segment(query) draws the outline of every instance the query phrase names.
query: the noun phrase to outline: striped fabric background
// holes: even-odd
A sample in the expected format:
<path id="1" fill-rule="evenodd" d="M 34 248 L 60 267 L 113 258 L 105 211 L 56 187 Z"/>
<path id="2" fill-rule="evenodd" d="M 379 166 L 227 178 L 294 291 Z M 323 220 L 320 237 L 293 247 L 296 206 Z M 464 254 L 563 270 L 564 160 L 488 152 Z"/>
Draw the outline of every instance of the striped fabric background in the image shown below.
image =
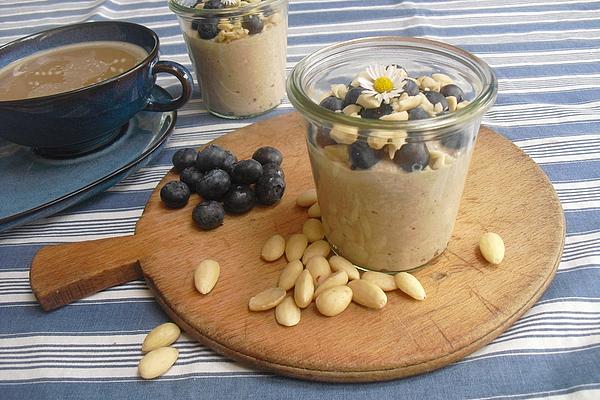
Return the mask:
<path id="1" fill-rule="evenodd" d="M 151 164 L 108 191 L 61 214 L 0 234 L 0 399 L 126 398 L 131 399 L 166 398 L 288 398 L 523 399 L 527 398 L 574 399 L 600 399 L 600 1 L 586 0 L 515 0 L 499 1 L 467 0 L 434 1 L 430 0 L 291 0 L 288 69 L 303 56 L 333 42 L 373 35 L 419 36 L 450 42 L 477 54 L 495 68 L 500 81 L 499 99 L 483 122 L 508 137 L 538 162 L 553 182 L 565 210 L 568 231 L 564 253 L 556 279 L 544 297 L 522 319 L 490 345 L 456 364 L 429 374 L 391 382 L 371 384 L 323 384 L 298 381 L 249 370 L 218 355 L 185 337 L 176 344 L 182 354 L 174 369 L 156 382 L 140 382 L 136 373 L 142 338 L 153 327 L 166 319 L 141 280 L 116 287 L 47 315 L 36 304 L 28 286 L 28 266 L 34 253 L 43 245 L 132 234 L 149 194 L 169 168 L 169 161 L 176 148 L 197 146 L 253 121 L 230 122 L 207 115 L 197 97 L 180 111 L 178 125 L 166 147 Z M 162 39 L 162 57 L 190 65 L 175 17 L 168 9 L 165 0 L 97 0 L 85 1 L 1 0 L 0 5 L 0 44 L 56 25 L 91 20 L 119 19 L 140 23 L 154 29 Z M 268 117 L 292 110 L 286 102 Z M 165 78 L 163 85 L 174 83 Z"/>

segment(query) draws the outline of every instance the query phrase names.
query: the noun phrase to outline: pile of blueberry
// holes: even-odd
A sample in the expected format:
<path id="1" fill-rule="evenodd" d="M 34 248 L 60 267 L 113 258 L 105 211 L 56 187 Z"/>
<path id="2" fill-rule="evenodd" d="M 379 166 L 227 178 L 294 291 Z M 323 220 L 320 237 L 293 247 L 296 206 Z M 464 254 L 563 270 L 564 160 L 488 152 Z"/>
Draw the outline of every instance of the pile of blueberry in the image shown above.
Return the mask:
<path id="1" fill-rule="evenodd" d="M 180 149 L 173 156 L 172 161 L 175 169 L 180 175 L 180 181 L 169 181 L 160 191 L 161 200 L 168 208 L 180 208 L 186 205 L 192 193 L 198 193 L 204 201 L 195 207 L 192 214 L 193 219 L 200 228 L 207 230 L 214 229 L 223 223 L 225 213 L 240 214 L 250 211 L 256 204 L 267 205 L 274 205 L 282 198 L 285 188 L 284 172 L 281 168 L 283 157 L 280 151 L 272 147 L 262 147 L 255 151 L 251 159 L 238 161 L 233 153 L 217 145 L 209 145 L 199 152 L 191 148 Z"/>
<path id="2" fill-rule="evenodd" d="M 191 24 L 192 28 L 197 31 L 200 38 L 207 40 L 215 38 L 219 32 L 218 23 L 219 25 L 219 17 L 215 16 L 212 16 L 202 20 L 193 20 Z M 253 14 L 255 15 L 247 15 L 242 18 L 242 27 L 248 30 L 250 35 L 257 34 L 263 31 L 264 24 L 262 19 L 259 15 Z M 203 9 L 222 9 L 227 7 L 219 0 L 208 0 L 197 2 L 194 7 L 199 4 L 203 4 Z"/>

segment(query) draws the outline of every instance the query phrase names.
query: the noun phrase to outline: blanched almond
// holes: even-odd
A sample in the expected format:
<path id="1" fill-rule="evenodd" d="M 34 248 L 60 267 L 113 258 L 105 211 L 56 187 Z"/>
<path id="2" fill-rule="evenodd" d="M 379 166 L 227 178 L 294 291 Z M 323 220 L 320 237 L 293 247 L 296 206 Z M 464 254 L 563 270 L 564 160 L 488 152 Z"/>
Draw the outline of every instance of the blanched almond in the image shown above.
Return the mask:
<path id="1" fill-rule="evenodd" d="M 393 275 L 383 273 L 374 271 L 367 271 L 362 274 L 361 279 L 373 282 L 375 284 L 379 287 L 384 291 L 392 291 L 397 289 L 397 287 Z"/>
<path id="2" fill-rule="evenodd" d="M 286 243 L 284 238 L 280 235 L 276 234 L 269 238 L 265 243 L 261 251 L 261 256 L 264 260 L 269 262 L 274 261 L 280 258 L 284 254 Z"/>
<path id="3" fill-rule="evenodd" d="M 482 256 L 489 262 L 493 264 L 500 264 L 504 257 L 505 252 L 505 248 L 504 243 L 502 239 L 497 233 L 487 232 L 481 237 L 479 245 Z"/>
<path id="4" fill-rule="evenodd" d="M 314 293 L 314 285 L 312 276 L 308 270 L 304 270 L 299 276 L 295 284 L 294 291 L 294 299 L 297 306 L 301 308 L 306 308 L 312 301 Z"/>
<path id="5" fill-rule="evenodd" d="M 214 260 L 208 259 L 202 261 L 196 269 L 194 273 L 194 284 L 197 290 L 202 294 L 207 294 L 213 289 L 217 282 L 220 274 L 220 268 L 219 264 Z"/>
<path id="6" fill-rule="evenodd" d="M 303 225 L 303 233 L 306 237 L 311 243 L 324 238 L 325 234 L 324 229 L 320 220 L 312 218 L 309 218 Z"/>
<path id="7" fill-rule="evenodd" d="M 372 282 L 360 279 L 362 280 L 354 280 L 349 282 L 348 285 L 352 290 L 353 294 L 352 300 L 357 303 L 369 308 L 380 309 L 386 305 L 387 301 L 387 297 L 383 290 Z"/>
<path id="8" fill-rule="evenodd" d="M 328 277 L 331 273 L 331 269 L 327 260 L 327 259 L 321 256 L 315 256 L 308 261 L 306 265 L 306 270 L 308 270 L 313 278 L 313 283 L 316 285 L 321 282 Z"/>
<path id="9" fill-rule="evenodd" d="M 282 302 L 276 306 L 275 315 L 277 322 L 281 325 L 289 327 L 294 326 L 298 324 L 301 318 L 301 310 L 296 304 L 292 297 L 289 296 L 284 298 Z"/>
<path id="10" fill-rule="evenodd" d="M 309 207 L 315 203 L 317 202 L 317 196 L 316 189 L 310 189 L 302 193 L 297 197 L 296 202 L 297 205 L 303 207 Z"/>
<path id="11" fill-rule="evenodd" d="M 321 216 L 321 211 L 318 202 L 309 207 L 308 212 L 308 216 L 312 218 L 320 218 Z"/>
<path id="12" fill-rule="evenodd" d="M 177 349 L 170 347 L 161 347 L 146 354 L 140 361 L 138 367 L 138 372 L 143 379 L 152 379 L 162 375 L 168 371 L 178 358 L 179 353 Z"/>
<path id="13" fill-rule="evenodd" d="M 173 323 L 169 322 L 160 325 L 151 330 L 145 338 L 142 345 L 142 352 L 149 352 L 159 348 L 168 346 L 175 342 L 179 337 L 181 332 L 179 327 Z"/>
<path id="14" fill-rule="evenodd" d="M 305 266 L 311 257 L 318 256 L 327 257 L 331 250 L 330 246 L 328 242 L 324 240 L 319 240 L 310 244 L 306 249 L 302 258 L 302 262 Z"/>
<path id="15" fill-rule="evenodd" d="M 281 288 L 269 288 L 252 297 L 249 301 L 249 307 L 250 311 L 262 311 L 270 309 L 276 307 L 284 298 L 286 294 L 285 290 Z"/>
<path id="16" fill-rule="evenodd" d="M 307 237 L 303 234 L 292 234 L 288 239 L 286 243 L 285 251 L 286 257 L 288 261 L 298 260 L 302 258 L 302 256 L 308 245 L 308 241 Z"/>
<path id="17" fill-rule="evenodd" d="M 334 255 L 329 259 L 329 263 L 332 270 L 337 272 L 338 271 L 343 271 L 347 273 L 349 280 L 353 280 L 360 279 L 359 271 L 351 262 L 344 258 L 338 255 Z"/>
<path id="18" fill-rule="evenodd" d="M 425 300 L 426 296 L 425 290 L 417 278 L 410 274 L 405 272 L 400 272 L 394 276 L 397 287 L 403 292 L 407 294 L 411 297 L 417 300 Z"/>
<path id="19" fill-rule="evenodd" d="M 353 294 L 352 289 L 347 286 L 344 285 L 340 286 L 334 286 L 327 289 L 321 293 L 316 299 L 316 306 L 320 313 L 330 317 L 338 315 L 346 309 L 352 300 Z"/>
<path id="20" fill-rule="evenodd" d="M 282 271 L 279 278 L 278 287 L 283 289 L 287 291 L 293 288 L 296 281 L 301 272 L 304 270 L 304 267 L 300 260 L 293 260 L 286 265 Z"/>
<path id="21" fill-rule="evenodd" d="M 345 271 L 339 271 L 330 275 L 323 281 L 318 286 L 315 291 L 314 296 L 315 298 L 319 296 L 320 293 L 329 288 L 335 286 L 346 285 L 348 282 L 348 277 Z"/>

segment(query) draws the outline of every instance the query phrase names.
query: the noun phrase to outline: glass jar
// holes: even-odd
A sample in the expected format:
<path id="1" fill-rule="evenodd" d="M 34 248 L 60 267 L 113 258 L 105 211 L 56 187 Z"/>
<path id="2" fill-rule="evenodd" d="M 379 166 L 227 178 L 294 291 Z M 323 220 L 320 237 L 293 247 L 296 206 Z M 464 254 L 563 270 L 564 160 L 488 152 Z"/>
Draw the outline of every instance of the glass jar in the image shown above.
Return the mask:
<path id="1" fill-rule="evenodd" d="M 247 2 L 238 0 L 207 0 L 203 2 L 190 2 L 186 0 L 169 0 L 169 7 L 177 16 L 200 87 L 203 100 L 208 111 L 215 115 L 230 119 L 249 118 L 266 112 L 280 105 L 285 93 L 285 76 L 287 41 L 287 0 L 252 0 Z"/>
<path id="2" fill-rule="evenodd" d="M 326 237 L 335 252 L 362 268 L 385 272 L 405 271 L 424 265 L 442 253 L 446 248 L 453 230 L 472 152 L 482 116 L 496 100 L 497 81 L 493 72 L 485 62 L 465 51 L 447 44 L 423 39 L 396 37 L 375 37 L 348 41 L 330 46 L 308 56 L 295 65 L 287 84 L 289 100 L 308 122 L 307 145 Z M 360 71 L 373 64 L 384 65 L 400 65 L 413 77 L 442 73 L 448 76 L 464 91 L 466 102 L 456 111 L 420 120 L 400 121 L 360 118 L 328 110 L 317 103 L 330 92 L 332 84 L 349 84 Z"/>

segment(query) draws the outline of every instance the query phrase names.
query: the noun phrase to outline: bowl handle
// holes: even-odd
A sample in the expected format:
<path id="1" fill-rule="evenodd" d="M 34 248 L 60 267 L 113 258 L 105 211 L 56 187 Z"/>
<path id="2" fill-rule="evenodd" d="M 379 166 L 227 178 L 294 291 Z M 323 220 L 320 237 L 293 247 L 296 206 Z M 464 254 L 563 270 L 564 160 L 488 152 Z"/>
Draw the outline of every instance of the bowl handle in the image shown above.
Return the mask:
<path id="1" fill-rule="evenodd" d="M 30 273 L 30 285 L 35 296 L 42 307 L 46 311 L 58 308 L 107 288 L 134 280 L 144 278 L 138 260 L 140 255 L 137 236 L 126 236 L 113 238 L 66 244 L 47 246 L 38 251 L 32 262 Z"/>
<path id="2" fill-rule="evenodd" d="M 168 73 L 174 75 L 180 82 L 182 86 L 182 92 L 179 97 L 166 102 L 162 102 L 152 98 L 150 98 L 144 110 L 149 111 L 159 111 L 159 112 L 175 110 L 184 105 L 190 99 L 193 89 L 193 80 L 190 71 L 185 67 L 177 63 L 170 61 L 158 61 L 152 68 L 152 74 L 155 75 L 159 73 Z"/>

